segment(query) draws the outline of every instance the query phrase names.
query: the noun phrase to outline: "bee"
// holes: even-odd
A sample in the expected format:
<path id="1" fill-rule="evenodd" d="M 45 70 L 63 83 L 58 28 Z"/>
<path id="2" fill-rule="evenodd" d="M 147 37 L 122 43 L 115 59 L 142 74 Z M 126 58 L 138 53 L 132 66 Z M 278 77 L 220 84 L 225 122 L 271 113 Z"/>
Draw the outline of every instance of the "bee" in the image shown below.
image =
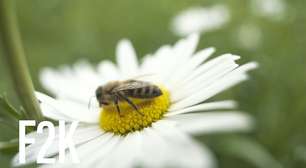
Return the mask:
<path id="1" fill-rule="evenodd" d="M 96 90 L 95 95 L 100 107 L 105 106 L 112 104 L 116 105 L 117 112 L 121 115 L 120 111 L 119 102 L 126 102 L 134 109 L 139 113 L 143 116 L 143 114 L 139 112 L 138 107 L 134 104 L 130 98 L 147 99 L 152 99 L 162 95 L 163 94 L 160 88 L 152 83 L 138 80 L 128 79 L 130 80 L 118 81 L 113 81 L 109 82 L 102 86 L 99 86 Z"/>

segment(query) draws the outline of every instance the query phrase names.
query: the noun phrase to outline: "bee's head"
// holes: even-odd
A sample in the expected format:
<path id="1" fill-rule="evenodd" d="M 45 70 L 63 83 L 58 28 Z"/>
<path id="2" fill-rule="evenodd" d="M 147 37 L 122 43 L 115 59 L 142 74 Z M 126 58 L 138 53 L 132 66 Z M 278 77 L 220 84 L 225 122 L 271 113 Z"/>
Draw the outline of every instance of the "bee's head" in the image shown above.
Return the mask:
<path id="1" fill-rule="evenodd" d="M 95 93 L 97 101 L 98 99 L 99 101 L 102 97 L 103 88 L 104 87 L 100 86 L 96 89 Z"/>
<path id="2" fill-rule="evenodd" d="M 104 87 L 100 86 L 96 89 L 95 95 L 96 95 L 97 102 L 98 101 L 100 106 L 104 105 L 108 105 L 109 103 L 105 100 L 104 96 L 105 97 L 103 92 L 103 88 Z"/>

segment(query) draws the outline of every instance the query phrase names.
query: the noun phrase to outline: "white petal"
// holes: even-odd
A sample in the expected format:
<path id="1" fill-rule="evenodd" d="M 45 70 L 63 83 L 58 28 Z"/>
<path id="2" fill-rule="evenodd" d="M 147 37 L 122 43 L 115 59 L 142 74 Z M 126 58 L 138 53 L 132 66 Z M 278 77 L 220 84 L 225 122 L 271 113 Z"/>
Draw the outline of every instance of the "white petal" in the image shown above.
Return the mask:
<path id="1" fill-rule="evenodd" d="M 172 47 L 168 45 L 164 45 L 157 50 L 154 55 L 148 55 L 143 58 L 143 62 L 141 66 L 141 71 L 144 73 L 156 73 L 161 71 L 167 64 L 171 63 L 170 60 L 173 56 Z M 160 67 L 161 68 L 156 68 L 156 67 Z M 165 61 L 168 60 L 170 61 Z"/>
<path id="2" fill-rule="evenodd" d="M 84 104 L 87 104 L 89 100 L 94 94 L 96 89 L 100 84 L 101 79 L 92 67 L 86 62 L 82 61 L 76 63 L 73 67 L 63 66 L 58 70 L 54 70 L 50 68 L 44 68 L 40 74 L 40 79 L 45 88 L 55 95 L 57 97 L 61 98 L 74 100 Z"/>
<path id="3" fill-rule="evenodd" d="M 117 68 L 112 62 L 108 61 L 102 61 L 98 66 L 97 68 L 100 76 L 101 78 L 101 82 L 100 84 L 102 85 L 109 81 L 114 80 L 119 80 L 121 77 L 118 69 Z"/>
<path id="4" fill-rule="evenodd" d="M 95 167 L 100 168 L 111 168 L 109 167 L 116 168 L 131 168 L 135 167 L 136 159 L 138 157 L 140 150 L 142 140 L 139 132 L 134 132 L 136 133 L 131 133 L 125 136 L 118 146 L 102 161 L 95 166 Z"/>
<path id="5" fill-rule="evenodd" d="M 153 56 L 149 55 L 145 57 L 143 63 L 141 67 L 141 72 L 144 73 L 150 73 L 157 74 L 161 77 L 159 78 L 163 83 L 167 87 L 169 80 L 175 72 L 186 63 L 195 51 L 199 39 L 199 35 L 195 34 L 189 36 L 185 39 L 183 39 L 179 41 L 172 47 L 168 45 L 163 46 L 159 49 L 156 52 Z"/>
<path id="6" fill-rule="evenodd" d="M 180 131 L 175 128 L 172 122 L 166 121 L 159 121 L 153 125 L 153 129 L 151 128 L 146 129 L 143 135 L 144 136 L 143 145 L 142 161 L 141 165 L 145 167 L 151 168 L 166 167 L 183 167 L 181 168 L 190 167 L 201 167 L 210 168 L 215 166 L 215 160 L 211 152 L 194 141 L 189 137 Z"/>
<path id="7" fill-rule="evenodd" d="M 166 163 L 164 163 L 168 156 L 169 152 L 166 151 L 167 145 L 164 139 L 161 138 L 157 133 L 150 128 L 145 128 L 141 133 L 141 134 L 143 138 L 143 143 L 141 149 L 139 164 L 143 167 L 153 168 L 162 167 Z"/>
<path id="8" fill-rule="evenodd" d="M 66 162 L 62 164 L 60 163 L 52 164 L 52 168 L 57 168 L 78 167 L 91 167 L 99 165 L 100 162 L 111 153 L 113 149 L 115 149 L 117 144 L 120 144 L 121 140 L 123 139 L 118 136 L 115 136 L 111 133 L 104 133 L 102 136 L 98 137 L 93 140 L 88 142 L 88 143 L 83 144 L 77 148 L 77 153 L 80 160 L 80 163 L 72 163 L 71 160 L 65 161 Z"/>
<path id="9" fill-rule="evenodd" d="M 221 77 L 227 73 L 231 71 L 238 66 L 234 61 L 238 59 L 239 59 L 239 57 L 231 54 L 224 54 L 205 63 L 200 66 L 179 82 L 177 84 L 178 87 L 171 89 L 171 98 L 172 102 L 175 102 L 189 95 L 192 95 L 193 93 L 210 84 L 217 79 Z"/>
<path id="10" fill-rule="evenodd" d="M 264 17 L 275 21 L 280 21 L 284 19 L 288 13 L 286 13 L 289 7 L 289 5 L 287 5 L 287 1 L 281 0 L 267 0 L 269 1 L 263 0 L 253 0 L 255 1 L 251 1 L 251 11 L 256 15 L 260 17 Z"/>
<path id="11" fill-rule="evenodd" d="M 98 126 L 84 125 L 80 125 L 76 130 L 74 134 L 72 139 L 76 146 L 81 145 L 79 144 L 85 143 L 94 139 L 102 135 L 103 131 Z M 25 137 L 29 138 L 33 138 L 35 139 L 35 143 L 27 146 L 26 149 L 26 159 L 27 163 L 29 163 L 34 162 L 37 158 L 38 153 L 48 137 L 49 136 L 48 129 L 44 129 L 43 133 L 39 134 L 35 132 L 30 133 Z M 51 147 L 47 149 L 45 156 L 46 157 L 52 156 L 57 154 L 59 150 L 58 147 L 59 140 L 58 127 L 56 127 L 55 130 L 55 136 L 54 140 L 50 146 Z M 19 156 L 19 154 L 17 154 L 13 159 L 12 163 L 15 167 L 16 166 L 20 165 L 18 160 Z M 66 130 L 68 131 L 70 126 L 66 125 Z"/>
<path id="12" fill-rule="evenodd" d="M 212 84 L 216 81 L 220 79 L 222 77 L 226 75 L 233 70 L 238 66 L 233 60 L 229 58 L 229 59 L 208 69 L 203 73 L 187 83 L 186 83 L 174 91 L 173 89 L 171 96 L 171 100 L 172 102 L 176 102 L 180 100 L 196 93 Z"/>
<path id="13" fill-rule="evenodd" d="M 57 100 L 59 106 L 58 106 L 61 112 L 69 116 L 75 120 L 87 123 L 98 123 L 99 121 L 99 111 L 93 110 L 91 111 L 88 107 L 83 105 L 76 102 L 71 101 L 67 100 L 63 100 L 59 99 L 60 100 Z"/>
<path id="14" fill-rule="evenodd" d="M 203 113 L 198 113 L 182 114 L 169 117 L 169 119 L 173 120 L 178 122 L 178 127 L 184 131 L 185 131 L 192 134 L 197 134 L 212 133 L 221 132 L 244 131 L 248 131 L 252 129 L 253 127 L 254 121 L 253 123 L 253 118 L 247 114 L 240 112 L 205 112 Z"/>
<path id="15" fill-rule="evenodd" d="M 167 139 L 167 142 L 171 144 L 170 147 L 177 150 L 176 154 L 183 155 L 181 156 L 176 156 L 177 160 L 180 160 L 179 163 L 175 163 L 176 167 L 178 166 L 187 167 L 200 167 L 211 168 L 216 166 L 216 161 L 214 156 L 209 149 L 202 145 L 201 145 L 195 141 L 189 136 L 177 129 L 176 128 L 176 123 L 171 123 L 168 121 L 164 120 L 159 123 L 154 124 L 153 127 L 158 131 L 160 135 L 166 139 Z"/>
<path id="16" fill-rule="evenodd" d="M 257 63 L 252 62 L 247 64 L 243 65 L 229 73 L 223 77 L 217 80 L 208 86 L 208 87 L 204 88 L 196 93 L 185 98 L 172 105 L 169 110 L 172 111 L 177 110 L 197 104 L 204 101 L 213 96 L 221 92 L 222 91 L 227 89 L 247 79 L 247 75 L 246 72 L 257 67 Z"/>
<path id="17" fill-rule="evenodd" d="M 205 33 L 219 28 L 229 21 L 230 14 L 229 10 L 227 6 L 221 5 L 214 5 L 216 6 L 202 8 L 200 7 L 192 7 L 179 13 L 172 21 L 172 25 L 171 26 L 172 30 L 176 35 L 183 36 L 187 35 L 191 33 L 200 32 Z"/>
<path id="18" fill-rule="evenodd" d="M 132 76 L 137 74 L 138 68 L 138 63 L 136 54 L 134 49 L 130 41 L 126 40 L 121 40 L 118 44 L 116 52 L 117 60 L 120 71 L 123 75 L 124 78 L 128 78 Z"/>
<path id="19" fill-rule="evenodd" d="M 190 75 L 183 81 L 187 83 L 191 81 L 195 78 L 201 75 L 208 70 L 209 70 L 220 64 L 223 64 L 224 62 L 233 61 L 240 59 L 240 56 L 229 54 L 224 54 L 220 56 L 219 56 L 208 61 L 203 64 L 190 74 Z"/>
<path id="20" fill-rule="evenodd" d="M 81 104 L 66 100 L 56 100 L 42 93 L 38 92 L 35 93 L 37 98 L 40 102 L 42 110 L 44 116 L 57 120 L 62 120 L 71 121 L 75 120 L 90 123 L 96 123 L 98 122 L 99 114 L 97 111 L 89 111 L 89 109 L 85 106 L 81 105 Z"/>
<path id="21" fill-rule="evenodd" d="M 78 154 L 80 159 L 82 159 L 80 163 L 80 164 L 77 165 L 80 167 L 90 167 L 97 166 L 102 163 L 103 163 L 105 158 L 106 158 L 111 154 L 113 150 L 115 150 L 122 141 L 124 137 L 117 136 L 110 133 L 105 137 L 97 138 L 96 140 L 91 143 L 85 144 L 78 148 L 77 151 Z"/>
<path id="22" fill-rule="evenodd" d="M 172 76 L 169 80 L 169 83 L 173 84 L 173 85 L 182 81 L 191 74 L 191 72 L 201 64 L 210 56 L 214 53 L 215 49 L 213 48 L 209 48 L 202 50 L 197 53 L 180 67 L 179 68 Z"/>
<path id="23" fill-rule="evenodd" d="M 199 39 L 199 35 L 197 34 L 193 34 L 182 40 L 178 42 L 177 42 L 173 48 L 172 55 L 173 58 L 170 60 L 167 59 L 168 65 L 162 68 L 164 70 L 161 75 L 163 76 L 163 80 L 167 82 L 168 82 L 171 77 L 172 77 L 173 73 L 177 72 L 180 67 L 184 66 L 184 65 L 190 58 L 193 54 L 197 46 Z"/>
<path id="24" fill-rule="evenodd" d="M 67 67 L 62 67 L 61 72 L 59 72 L 50 68 L 45 68 L 41 71 L 40 76 L 40 80 L 43 86 L 49 91 L 57 96 L 60 95 L 70 95 L 76 97 L 81 97 L 82 95 L 78 92 L 74 92 L 73 89 L 77 89 L 77 85 L 71 85 L 75 80 L 71 78 L 72 74 L 71 70 Z"/>
<path id="25" fill-rule="evenodd" d="M 36 96 L 40 103 L 40 107 L 44 116 L 55 120 L 62 120 L 71 121 L 74 119 L 64 113 L 62 113 L 57 107 L 56 108 L 57 104 L 56 100 L 44 94 L 39 92 L 35 92 Z"/>
<path id="26" fill-rule="evenodd" d="M 224 109 L 232 109 L 236 107 L 236 102 L 231 100 L 226 100 L 228 101 L 220 101 L 205 103 L 200 104 L 185 108 L 184 109 L 175 111 L 171 111 L 165 114 L 165 116 L 171 116 L 181 114 L 195 112 L 205 111 L 209 110 Z"/>
<path id="27" fill-rule="evenodd" d="M 176 55 L 177 58 L 180 58 L 180 60 L 184 60 L 191 57 L 194 52 L 195 51 L 198 44 L 199 38 L 199 34 L 195 33 L 190 35 L 180 43 L 179 41 L 174 47 L 174 51 Z"/>
<path id="28" fill-rule="evenodd" d="M 143 155 L 145 163 L 143 163 L 144 167 L 202 167 L 209 168 L 214 167 L 215 163 L 214 157 L 211 152 L 194 141 L 188 136 L 176 129 L 174 124 L 168 121 L 159 121 L 153 125 L 153 129 L 148 129 L 144 137 L 144 151 Z"/>

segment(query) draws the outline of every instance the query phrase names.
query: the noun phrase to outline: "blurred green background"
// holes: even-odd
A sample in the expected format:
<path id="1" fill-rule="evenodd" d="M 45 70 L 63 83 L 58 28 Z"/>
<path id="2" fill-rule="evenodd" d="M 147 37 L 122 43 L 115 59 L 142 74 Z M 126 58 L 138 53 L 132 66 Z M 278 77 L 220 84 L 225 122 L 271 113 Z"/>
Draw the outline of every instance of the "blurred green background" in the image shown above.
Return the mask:
<path id="1" fill-rule="evenodd" d="M 114 60 L 115 47 L 118 40 L 125 38 L 131 39 L 139 57 L 153 52 L 160 46 L 168 43 L 172 44 L 180 38 L 171 32 L 170 25 L 172 18 L 179 12 L 189 7 L 196 6 L 209 6 L 220 4 L 227 6 L 231 15 L 230 21 L 220 29 L 203 34 L 198 49 L 213 46 L 217 47 L 217 54 L 229 52 L 243 56 L 239 63 L 254 60 L 260 62 L 260 68 L 251 73 L 252 79 L 216 97 L 215 99 L 232 98 L 238 101 L 241 109 L 249 113 L 255 117 L 257 122 L 256 130 L 248 135 L 240 133 L 197 137 L 202 141 L 209 145 L 215 152 L 221 168 L 258 167 L 278 167 L 268 161 L 272 155 L 282 167 L 295 168 L 306 167 L 306 46 L 306 0 L 291 0 L 284 1 L 286 6 L 282 19 L 271 19 L 254 14 L 251 5 L 251 1 L 241 0 L 157 0 L 153 1 L 133 0 L 122 1 L 116 0 L 112 1 L 100 0 L 51 0 L 47 1 L 35 0 L 17 1 L 17 2 L 19 24 L 29 65 L 36 89 L 43 91 L 38 79 L 40 68 L 48 66 L 57 67 L 63 64 L 72 64 L 81 59 L 85 59 L 95 64 L 104 59 Z M 14 92 L 7 69 L 1 56 L 0 69 L 0 93 L 6 93 L 10 101 L 18 107 L 18 99 Z M 256 32 L 260 31 L 260 38 L 255 47 L 244 47 L 243 43 L 239 42 L 238 32 L 240 27 L 247 24 L 256 26 Z M 0 141 L 6 140 L 17 136 L 17 132 L 0 124 Z M 12 153 L 0 153 L 0 167 L 8 167 Z"/>

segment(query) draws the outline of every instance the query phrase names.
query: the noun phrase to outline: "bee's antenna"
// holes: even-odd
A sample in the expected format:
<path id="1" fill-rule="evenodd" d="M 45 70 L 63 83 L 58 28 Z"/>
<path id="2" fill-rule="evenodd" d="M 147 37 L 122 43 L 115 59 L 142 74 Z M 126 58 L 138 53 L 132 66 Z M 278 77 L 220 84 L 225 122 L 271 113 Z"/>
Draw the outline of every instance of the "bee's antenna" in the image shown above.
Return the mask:
<path id="1" fill-rule="evenodd" d="M 92 98 L 96 97 L 95 96 L 91 96 L 88 102 L 88 110 L 90 110 L 91 106 Z"/>
<path id="2" fill-rule="evenodd" d="M 88 103 L 88 107 L 87 105 L 89 112 L 91 110 L 92 104 L 92 98 L 95 98 L 95 96 L 91 96 L 89 99 Z"/>

